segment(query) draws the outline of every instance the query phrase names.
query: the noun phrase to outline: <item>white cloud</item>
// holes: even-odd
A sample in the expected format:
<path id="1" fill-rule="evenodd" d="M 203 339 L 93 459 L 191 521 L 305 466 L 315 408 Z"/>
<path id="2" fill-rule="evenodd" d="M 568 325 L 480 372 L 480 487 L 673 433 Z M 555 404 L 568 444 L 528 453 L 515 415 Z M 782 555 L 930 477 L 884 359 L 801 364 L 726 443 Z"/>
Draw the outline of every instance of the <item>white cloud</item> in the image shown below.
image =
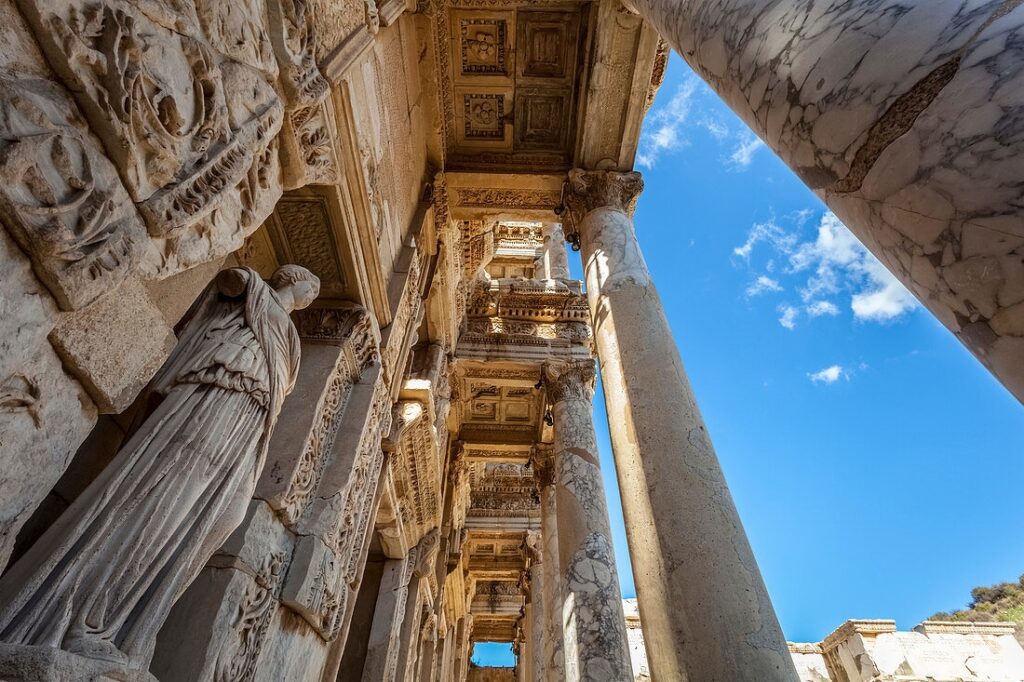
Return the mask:
<path id="1" fill-rule="evenodd" d="M 735 168 L 746 169 L 752 162 L 754 153 L 759 149 L 764 146 L 764 142 L 749 131 L 743 131 L 739 136 L 734 149 L 730 157 L 730 161 Z"/>
<path id="2" fill-rule="evenodd" d="M 723 163 L 732 170 L 744 170 L 751 165 L 754 155 L 765 144 L 734 117 L 720 115 L 711 102 L 715 99 L 709 87 L 696 76 L 690 76 L 683 81 L 667 101 L 658 100 L 644 121 L 636 158 L 637 165 L 646 168 L 653 168 L 664 154 L 680 150 L 689 146 L 691 139 L 701 135 L 712 138 L 724 151 Z"/>
<path id="3" fill-rule="evenodd" d="M 682 136 L 682 130 L 688 119 L 699 81 L 694 76 L 682 83 L 669 101 L 651 112 L 645 122 L 639 145 L 637 156 L 637 165 L 651 169 L 662 152 L 678 150 L 688 143 Z"/>
<path id="4" fill-rule="evenodd" d="M 717 120 L 705 117 L 698 123 L 702 127 L 716 139 L 721 142 L 727 139 L 730 133 L 729 128 L 724 124 Z"/>
<path id="5" fill-rule="evenodd" d="M 754 297 L 763 293 L 770 292 L 778 292 L 783 290 L 778 281 L 765 275 L 760 275 L 754 282 L 750 284 L 746 290 L 746 297 Z"/>
<path id="6" fill-rule="evenodd" d="M 858 293 L 852 297 L 851 308 L 858 319 L 869 321 L 887 321 L 892 320 L 917 307 L 918 302 L 906 288 L 883 266 L 875 259 L 865 264 L 870 282 L 869 290 Z"/>
<path id="7" fill-rule="evenodd" d="M 777 311 L 781 313 L 779 319 L 779 323 L 785 328 L 789 330 L 795 329 L 796 325 L 796 319 L 799 313 L 799 312 L 795 307 L 788 305 L 783 305 L 778 307 Z"/>
<path id="8" fill-rule="evenodd" d="M 812 316 L 824 314 L 833 315 L 838 312 L 837 306 L 826 298 L 846 291 L 851 295 L 851 309 L 857 319 L 867 321 L 887 321 L 895 319 L 918 306 L 916 300 L 903 286 L 854 236 L 832 212 L 826 212 L 821 218 L 814 241 L 802 243 L 790 252 L 788 272 L 792 274 L 811 272 L 800 292 Z"/>
<path id="9" fill-rule="evenodd" d="M 836 382 L 841 378 L 849 378 L 847 371 L 841 365 L 835 364 L 816 372 L 807 374 L 813 383 L 820 383 L 831 384 Z"/>
<path id="10" fill-rule="evenodd" d="M 817 300 L 809 303 L 806 307 L 806 312 L 812 317 L 817 317 L 825 315 L 831 316 L 835 316 L 839 314 L 839 308 L 832 302 L 824 300 Z"/>
<path id="11" fill-rule="evenodd" d="M 764 223 L 757 223 L 752 227 L 744 244 L 733 249 L 734 254 L 748 260 L 755 246 L 761 242 L 766 242 L 776 250 L 785 253 L 789 253 L 797 243 L 797 236 L 788 232 L 779 226 L 774 218 Z"/>

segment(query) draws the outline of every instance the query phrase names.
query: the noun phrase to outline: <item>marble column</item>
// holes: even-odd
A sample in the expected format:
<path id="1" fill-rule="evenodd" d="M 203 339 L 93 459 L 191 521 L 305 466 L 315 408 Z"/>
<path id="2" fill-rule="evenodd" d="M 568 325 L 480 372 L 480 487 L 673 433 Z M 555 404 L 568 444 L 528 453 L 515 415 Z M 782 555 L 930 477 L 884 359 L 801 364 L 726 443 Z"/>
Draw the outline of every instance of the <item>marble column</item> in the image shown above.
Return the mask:
<path id="1" fill-rule="evenodd" d="M 754 131 L 812 188 L 863 243 L 975 354 L 1018 399 L 1024 400 L 1024 177 L 1024 58 L 1018 46 L 1024 34 L 1024 5 L 1018 0 L 907 0 L 788 2 L 777 0 L 629 0 L 636 8 Z"/>
<path id="2" fill-rule="evenodd" d="M 531 574 L 531 600 L 529 619 L 529 626 L 530 640 L 529 644 L 531 680 L 539 680 L 543 678 L 545 669 L 544 648 L 544 633 L 547 617 L 547 605 L 545 601 L 543 559 L 533 563 L 530 570 Z"/>
<path id="3" fill-rule="evenodd" d="M 559 559 L 565 639 L 565 679 L 569 681 L 632 680 L 632 674 L 606 500 L 601 476 L 592 412 L 593 383 L 596 375 L 593 360 L 550 363 L 544 364 L 544 382 L 553 415 L 555 477 L 557 492 Z"/>
<path id="4" fill-rule="evenodd" d="M 638 173 L 570 172 L 572 219 L 580 237 L 612 441 L 640 609 L 653 679 L 702 681 L 759 682 L 797 679 L 783 636 L 702 419 L 661 304 L 638 245 L 629 208 L 643 186 Z M 561 508 L 558 533 L 563 532 Z"/>
<path id="5" fill-rule="evenodd" d="M 571 278 L 563 229 L 560 223 L 547 223 L 542 227 L 543 241 L 543 248 L 542 257 L 543 273 L 537 276 L 546 279 L 553 279 L 566 280 Z"/>
<path id="6" fill-rule="evenodd" d="M 556 490 L 554 483 L 554 465 L 553 450 L 551 446 L 538 446 L 533 462 L 540 494 L 542 557 L 541 570 L 545 607 L 543 631 L 543 662 L 539 679 L 545 682 L 561 682 L 565 676 L 562 613 L 562 602 L 560 584 Z"/>
<path id="7" fill-rule="evenodd" d="M 468 674 L 471 624 L 472 616 L 467 614 L 459 618 L 456 627 L 456 639 L 454 657 L 452 680 L 454 682 L 464 682 Z"/>

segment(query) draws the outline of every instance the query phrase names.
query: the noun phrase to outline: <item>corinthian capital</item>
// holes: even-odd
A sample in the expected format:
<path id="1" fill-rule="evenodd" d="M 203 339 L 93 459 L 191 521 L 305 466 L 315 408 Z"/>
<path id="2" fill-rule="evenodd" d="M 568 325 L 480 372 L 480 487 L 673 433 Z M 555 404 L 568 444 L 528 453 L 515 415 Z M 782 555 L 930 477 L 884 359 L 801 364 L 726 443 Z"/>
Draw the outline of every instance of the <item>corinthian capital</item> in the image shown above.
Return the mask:
<path id="1" fill-rule="evenodd" d="M 589 211 L 604 207 L 621 210 L 627 213 L 632 213 L 635 202 L 643 188 L 643 181 L 639 172 L 599 171 L 585 171 L 581 169 L 574 169 L 569 172 L 568 182 L 569 188 L 566 201 L 578 226 Z"/>
<path id="2" fill-rule="evenodd" d="M 595 364 L 592 359 L 572 362 L 549 362 L 544 364 L 543 368 L 545 388 L 552 403 L 556 403 L 566 400 L 575 399 L 592 400 L 596 376 Z"/>

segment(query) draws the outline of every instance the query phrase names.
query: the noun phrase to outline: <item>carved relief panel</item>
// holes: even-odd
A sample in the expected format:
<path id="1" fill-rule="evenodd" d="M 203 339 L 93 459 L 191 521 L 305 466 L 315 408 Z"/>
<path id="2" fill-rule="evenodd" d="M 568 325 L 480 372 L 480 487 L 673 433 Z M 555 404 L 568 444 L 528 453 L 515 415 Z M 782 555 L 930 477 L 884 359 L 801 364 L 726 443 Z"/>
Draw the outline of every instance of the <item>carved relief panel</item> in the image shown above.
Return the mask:
<path id="1" fill-rule="evenodd" d="M 71 89 L 142 214 L 152 237 L 178 239 L 173 253 L 154 251 L 143 269 L 148 276 L 163 276 L 234 249 L 268 215 L 280 192 L 276 137 L 282 121 L 283 107 L 266 76 L 254 68 L 223 58 L 205 40 L 220 43 L 229 52 L 232 33 L 259 33 L 263 15 L 248 3 L 236 19 L 224 3 L 201 4 L 199 16 L 191 4 L 161 0 L 131 3 L 122 0 L 18 0 L 20 6 L 53 68 Z M 268 47 L 245 57 L 256 63 L 273 56 Z"/>
<path id="2" fill-rule="evenodd" d="M 450 118 L 448 146 L 454 166 L 503 165 L 533 169 L 564 166 L 569 162 L 575 91 L 578 87 L 581 28 L 586 9 L 538 11 L 524 7 L 502 10 L 451 9 L 447 20 L 436 22 L 438 48 L 448 51 L 440 57 L 442 97 Z"/>
<path id="3" fill-rule="evenodd" d="M 60 88 L 46 81 L 4 81 L 0 81 L 0 177 L 0 216 L 16 240 L 32 259 L 34 270 L 65 310 L 81 308 L 120 284 L 124 277 L 135 268 L 148 236 L 112 164 L 85 130 L 84 123 L 76 118 L 76 106 Z"/>

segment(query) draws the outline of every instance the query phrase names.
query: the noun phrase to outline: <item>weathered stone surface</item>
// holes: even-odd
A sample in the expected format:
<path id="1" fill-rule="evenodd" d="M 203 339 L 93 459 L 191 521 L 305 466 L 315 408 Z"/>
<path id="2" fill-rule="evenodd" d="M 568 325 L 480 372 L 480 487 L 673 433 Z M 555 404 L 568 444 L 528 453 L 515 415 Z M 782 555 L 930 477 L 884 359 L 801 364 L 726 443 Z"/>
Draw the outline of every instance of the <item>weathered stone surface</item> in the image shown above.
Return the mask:
<path id="1" fill-rule="evenodd" d="M 161 312 L 168 325 L 174 326 L 178 323 L 220 269 L 226 266 L 223 259 L 218 258 L 194 267 L 162 280 L 150 280 L 143 282 L 152 302 Z"/>
<path id="2" fill-rule="evenodd" d="M 0 387 L 0 566 L 6 566 L 18 531 L 63 473 L 79 442 L 86 437 L 96 420 L 96 408 L 77 382 L 65 373 L 56 355 L 46 342 L 35 345 L 35 355 L 25 358 L 26 373 L 18 372 L 8 376 Z"/>
<path id="3" fill-rule="evenodd" d="M 76 448 L 96 421 L 96 407 L 77 381 L 68 375 L 46 337 L 58 315 L 54 302 L 34 276 L 28 259 L 4 231 L 0 229 L 0 269 L 6 278 L 0 292 L 0 473 L 0 566 L 6 565 L 18 530 L 62 474 Z"/>
<path id="4" fill-rule="evenodd" d="M 157 682 L 156 678 L 148 672 L 129 668 L 115 663 L 88 658 L 54 648 L 4 644 L 0 644 L 0 678 L 7 680 L 22 680 L 26 682 L 106 682 L 110 680 L 117 680 L 121 682 Z"/>
<path id="5" fill-rule="evenodd" d="M 124 283 L 119 289 L 82 310 L 61 315 L 48 337 L 67 368 L 85 387 L 103 413 L 118 413 L 127 408 L 165 361 L 175 344 L 175 336 L 167 321 L 139 280 L 133 279 Z"/>

